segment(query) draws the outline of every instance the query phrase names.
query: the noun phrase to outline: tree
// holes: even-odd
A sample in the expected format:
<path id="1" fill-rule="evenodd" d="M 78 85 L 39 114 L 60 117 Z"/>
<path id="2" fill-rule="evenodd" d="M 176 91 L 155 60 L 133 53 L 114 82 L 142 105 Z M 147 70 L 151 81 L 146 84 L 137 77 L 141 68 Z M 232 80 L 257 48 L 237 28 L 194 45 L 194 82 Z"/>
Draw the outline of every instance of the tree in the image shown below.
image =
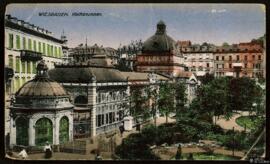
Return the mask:
<path id="1" fill-rule="evenodd" d="M 149 109 L 148 98 L 146 94 L 142 92 L 144 92 L 145 91 L 141 88 L 136 88 L 132 90 L 130 98 L 130 113 L 135 119 L 138 123 L 138 119 L 140 118 L 145 119 L 149 117 Z"/>
<path id="2" fill-rule="evenodd" d="M 186 104 L 187 100 L 186 87 L 184 83 L 182 82 L 176 82 L 174 85 L 174 90 L 176 91 L 174 91 L 176 103 L 176 109 L 175 111 L 177 116 L 180 113 L 182 112 L 180 111 L 184 109 L 184 105 Z"/>
<path id="3" fill-rule="evenodd" d="M 226 42 L 225 41 L 222 45 L 222 47 L 226 47 L 225 48 L 229 47 L 229 44 Z"/>
<path id="4" fill-rule="evenodd" d="M 166 116 L 166 123 L 168 123 L 168 115 L 173 112 L 175 112 L 175 89 L 173 85 L 173 84 L 167 82 L 165 83 L 161 83 L 160 85 L 159 92 L 158 97 L 159 95 L 158 103 L 159 111 Z"/>
<path id="5" fill-rule="evenodd" d="M 145 88 L 145 91 L 147 99 L 149 103 L 149 106 L 150 110 L 149 108 L 150 113 L 148 114 L 152 114 L 152 115 L 154 119 L 154 123 L 156 127 L 156 115 L 157 111 L 158 99 L 158 90 L 157 86 L 153 85 L 151 86 L 149 86 Z"/>

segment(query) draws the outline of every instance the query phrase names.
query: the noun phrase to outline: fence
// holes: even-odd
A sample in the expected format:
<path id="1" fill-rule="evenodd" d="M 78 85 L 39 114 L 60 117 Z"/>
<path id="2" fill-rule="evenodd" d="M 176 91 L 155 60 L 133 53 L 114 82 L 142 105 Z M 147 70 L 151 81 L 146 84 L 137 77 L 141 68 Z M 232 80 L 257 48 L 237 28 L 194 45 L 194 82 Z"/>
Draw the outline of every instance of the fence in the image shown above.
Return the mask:
<path id="1" fill-rule="evenodd" d="M 82 154 L 86 154 L 86 145 L 87 145 L 86 141 L 82 141 L 74 140 L 76 141 L 69 142 L 62 144 L 59 145 L 59 150 L 60 152 L 73 153 Z"/>

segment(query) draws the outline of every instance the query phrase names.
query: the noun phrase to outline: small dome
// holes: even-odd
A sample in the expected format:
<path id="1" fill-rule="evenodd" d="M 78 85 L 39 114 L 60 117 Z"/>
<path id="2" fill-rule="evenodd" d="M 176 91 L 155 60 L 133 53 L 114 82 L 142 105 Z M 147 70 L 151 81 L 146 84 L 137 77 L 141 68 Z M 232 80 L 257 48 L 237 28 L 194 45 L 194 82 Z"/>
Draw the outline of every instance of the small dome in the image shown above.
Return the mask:
<path id="1" fill-rule="evenodd" d="M 37 74 L 35 78 L 34 79 L 27 82 L 16 92 L 16 96 L 22 97 L 25 96 L 68 96 L 64 88 L 58 83 L 50 79 L 47 73 L 48 68 L 44 61 L 41 61 L 37 66 Z"/>
<path id="2" fill-rule="evenodd" d="M 19 90 L 16 94 L 16 96 L 24 97 L 25 96 L 67 96 L 67 94 L 65 90 L 60 84 L 49 79 L 34 79 L 24 84 Z"/>

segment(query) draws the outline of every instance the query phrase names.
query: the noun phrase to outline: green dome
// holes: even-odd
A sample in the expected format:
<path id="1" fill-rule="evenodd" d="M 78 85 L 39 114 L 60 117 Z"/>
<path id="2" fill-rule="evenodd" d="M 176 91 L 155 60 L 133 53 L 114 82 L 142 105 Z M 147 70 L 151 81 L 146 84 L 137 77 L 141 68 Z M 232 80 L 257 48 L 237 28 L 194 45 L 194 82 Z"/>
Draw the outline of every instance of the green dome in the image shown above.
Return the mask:
<path id="1" fill-rule="evenodd" d="M 149 38 L 143 43 L 142 52 L 152 51 L 156 51 L 160 52 L 165 51 L 171 51 L 176 49 L 176 43 L 171 37 L 166 34 L 166 26 L 164 22 L 163 21 L 159 21 L 157 25 L 157 29 L 155 35 L 154 35 Z"/>

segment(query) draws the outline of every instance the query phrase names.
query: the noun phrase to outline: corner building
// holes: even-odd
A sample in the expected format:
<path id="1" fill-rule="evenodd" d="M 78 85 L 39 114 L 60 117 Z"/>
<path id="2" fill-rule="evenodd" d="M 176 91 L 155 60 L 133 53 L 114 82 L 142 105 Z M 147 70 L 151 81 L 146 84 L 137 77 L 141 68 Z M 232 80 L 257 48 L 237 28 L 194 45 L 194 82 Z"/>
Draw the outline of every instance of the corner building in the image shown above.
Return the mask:
<path id="1" fill-rule="evenodd" d="M 181 54 L 177 43 L 171 37 L 166 34 L 166 26 L 164 22 L 160 21 L 157 25 L 157 29 L 155 34 L 146 40 L 143 44 L 142 49 L 142 53 L 137 55 L 136 67 L 136 71 L 141 72 L 153 72 L 171 76 L 175 77 L 178 73 L 184 71 L 183 58 Z"/>
<path id="2" fill-rule="evenodd" d="M 62 47 L 63 41 L 53 36 L 52 33 L 47 30 L 32 24 L 16 18 L 6 14 L 5 19 L 5 66 L 13 69 L 15 74 L 11 82 L 11 93 L 9 94 L 14 94 L 24 83 L 34 78 L 36 74 L 37 61 L 43 59 L 47 65 L 49 69 L 54 68 L 54 63 L 62 63 Z"/>

